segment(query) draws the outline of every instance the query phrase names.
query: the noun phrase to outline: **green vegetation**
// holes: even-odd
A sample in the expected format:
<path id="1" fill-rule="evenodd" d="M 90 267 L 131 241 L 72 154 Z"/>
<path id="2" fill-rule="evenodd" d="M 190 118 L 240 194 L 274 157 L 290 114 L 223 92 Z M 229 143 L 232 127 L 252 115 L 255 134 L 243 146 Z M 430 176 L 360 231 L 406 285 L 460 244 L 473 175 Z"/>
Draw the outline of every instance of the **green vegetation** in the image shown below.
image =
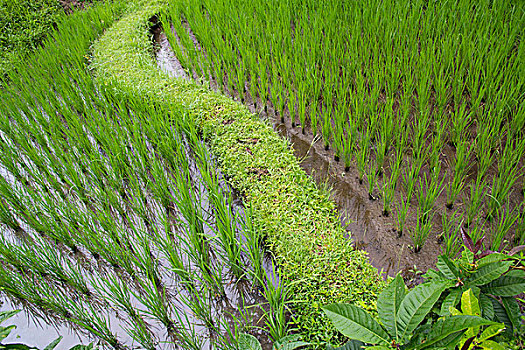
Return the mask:
<path id="1" fill-rule="evenodd" d="M 53 31 L 55 25 L 65 16 L 62 8 L 57 0 L 0 0 L 0 75 L 4 75 L 7 71 L 11 69 L 14 62 L 22 57 L 28 52 L 33 50 L 39 46 L 48 33 Z"/>
<path id="2" fill-rule="evenodd" d="M 378 297 L 378 305 L 379 323 L 363 310 L 351 304 L 331 304 L 322 308 L 339 331 L 351 339 L 342 349 L 355 349 L 375 345 L 374 349 L 454 349 L 458 346 L 462 350 L 478 348 L 489 349 L 504 349 L 509 347 L 505 340 L 522 347 L 525 337 L 521 328 L 523 322 L 516 296 L 525 290 L 525 272 L 523 268 L 523 258 L 509 256 L 500 253 L 486 254 L 478 260 L 475 259 L 479 248 L 475 252 L 465 248 L 461 258 L 451 261 L 447 255 L 441 255 L 437 264 L 439 271 L 430 270 L 426 276 L 428 281 L 407 292 L 402 278 L 398 274 Z M 461 312 L 456 308 L 461 303 Z"/>
<path id="3" fill-rule="evenodd" d="M 259 110 L 274 110 L 277 117 L 291 119 L 292 124 L 322 136 L 326 146 L 333 149 L 336 161 L 342 162 L 347 169 L 356 167 L 361 181 L 365 179 L 371 200 L 381 196 L 385 215 L 393 213 L 392 225 L 397 216 L 398 231 L 412 236 L 414 251 L 419 251 L 431 235 L 445 238 L 449 253 L 457 251 L 460 241 L 456 231 L 442 229 L 440 215 L 445 222 L 452 217 L 466 226 L 475 238 L 485 235 L 494 250 L 524 243 L 523 227 L 518 224 L 524 218 L 523 174 L 525 155 L 525 45 L 523 39 L 525 24 L 525 8 L 523 2 L 457 0 L 445 1 L 408 0 L 393 2 L 377 0 L 355 1 L 246 1 L 172 0 L 164 23 L 173 26 L 176 35 L 170 35 L 171 45 L 185 68 L 205 81 L 214 81 L 220 90 L 245 102 L 253 102 Z M 407 217 L 412 217 L 417 224 L 410 228 L 405 225 Z"/>
<path id="4" fill-rule="evenodd" d="M 86 3 L 89 4 L 96 0 L 82 0 L 78 1 L 70 0 L 0 0 L 0 76 L 5 75 L 7 71 L 11 70 L 16 61 L 22 60 L 35 49 L 40 46 L 45 38 L 56 29 L 57 24 L 66 17 L 64 11 L 71 11 L 75 9 L 75 5 L 82 6 Z"/>
<path id="5" fill-rule="evenodd" d="M 375 310 L 375 298 L 382 288 L 383 283 L 375 268 L 370 265 L 364 252 L 354 250 L 341 225 L 333 203 L 300 168 L 289 146 L 273 131 L 272 127 L 255 115 L 249 113 L 245 107 L 218 93 L 212 92 L 200 85 L 180 79 L 173 79 L 158 70 L 152 58 L 148 32 L 150 18 L 164 9 L 159 3 L 138 4 L 136 10 L 116 23 L 94 46 L 94 60 L 92 65 L 102 86 L 107 86 L 107 90 L 126 98 L 139 95 L 168 107 L 186 111 L 189 118 L 195 120 L 218 160 L 221 169 L 235 188 L 241 191 L 253 212 L 254 227 L 260 228 L 266 239 L 266 245 L 276 257 L 283 281 L 289 285 L 289 295 L 293 302 L 293 326 L 298 328 L 310 342 L 319 343 L 330 341 L 337 342 L 337 334 L 326 318 L 320 317 L 320 305 L 330 302 L 353 301 L 370 310 Z"/>
<path id="6" fill-rule="evenodd" d="M 273 344 L 273 350 L 277 350 L 281 349 L 292 350 L 300 348 L 311 344 L 301 341 L 300 342 L 300 337 L 296 335 L 291 335 L 285 337 L 278 342 Z M 239 350 L 262 350 L 262 347 L 258 340 L 253 336 L 246 333 L 240 334 L 239 343 Z"/>
<path id="7" fill-rule="evenodd" d="M 34 50 L 32 57 L 8 63 L 0 94 L 0 294 L 49 323 L 62 323 L 95 337 L 103 345 L 123 350 L 135 345 L 152 350 L 169 343 L 185 349 L 262 349 L 261 340 L 273 344 L 273 349 L 329 348 L 351 338 L 343 349 L 357 349 L 363 342 L 380 348 L 500 347 L 497 343 L 515 337 L 514 344 L 520 345 L 524 325 L 516 295 L 525 289 L 522 247 L 515 247 L 507 254 L 495 252 L 523 242 L 524 203 L 518 192 L 522 188 L 525 141 L 522 28 L 525 16 L 522 6 L 495 2 L 475 4 L 465 0 L 445 4 L 415 0 L 388 4 L 374 0 L 362 2 L 270 2 L 170 0 L 112 0 L 46 25 L 35 19 L 30 26 L 39 30 L 27 44 L 7 44 Z M 347 170 L 355 166 L 372 200 L 381 198 L 385 216 L 397 211 L 398 232 L 409 232 L 418 252 L 440 222 L 447 249 L 423 284 L 408 292 L 400 275 L 386 286 L 363 252 L 354 249 L 327 194 L 301 169 L 288 143 L 277 136 L 271 125 L 221 93 L 225 92 L 263 109 L 321 136 Z M 156 67 L 149 30 L 155 17 L 176 30 L 165 32 L 184 67 L 206 84 L 171 78 Z M 236 206 L 231 189 L 238 190 L 244 206 Z M 466 247 L 458 260 L 453 258 L 460 250 L 460 234 Z M 216 83 L 221 91 L 210 91 L 206 82 Z M 406 219 L 414 214 L 415 227 L 406 226 Z M 49 39 L 42 37 L 57 25 Z M 472 23 L 465 13 L 476 14 Z M 267 339 L 257 339 L 260 329 Z"/>

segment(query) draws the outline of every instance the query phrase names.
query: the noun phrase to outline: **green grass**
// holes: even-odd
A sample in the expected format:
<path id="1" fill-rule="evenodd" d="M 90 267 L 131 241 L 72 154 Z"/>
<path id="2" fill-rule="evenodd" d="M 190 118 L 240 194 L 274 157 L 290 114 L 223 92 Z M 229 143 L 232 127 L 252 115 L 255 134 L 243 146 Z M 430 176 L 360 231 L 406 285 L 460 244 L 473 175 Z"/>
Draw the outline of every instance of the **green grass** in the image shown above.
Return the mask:
<path id="1" fill-rule="evenodd" d="M 54 30 L 54 27 L 65 15 L 62 8 L 57 0 L 0 0 L 0 75 L 11 69 L 14 62 L 33 50 L 39 46 L 47 35 Z"/>
<path id="2" fill-rule="evenodd" d="M 323 142 L 347 168 L 355 167 L 372 197 L 381 192 L 385 211 L 393 210 L 394 214 L 417 216 L 432 214 L 449 215 L 452 208 L 457 208 L 472 232 L 485 232 L 492 245 L 507 249 L 519 243 L 516 224 L 511 225 L 507 235 L 494 234 L 494 225 L 505 211 L 523 212 L 525 204 L 523 195 L 525 150 L 525 79 L 525 45 L 523 39 L 525 24 L 525 8 L 522 2 L 458 0 L 445 2 L 417 0 L 406 0 L 393 3 L 378 0 L 354 1 L 253 1 L 231 0 L 222 1 L 172 0 L 165 21 L 173 25 L 178 37 L 169 36 L 172 46 L 186 69 L 204 79 L 217 81 L 219 90 L 248 101 L 255 101 L 260 111 L 273 106 L 279 119 L 289 118 L 323 137 Z M 414 196 L 418 191 L 428 192 L 422 209 Z M 187 29 L 189 25 L 202 50 L 197 49 Z M 437 235 L 442 229 L 438 223 L 430 228 Z M 417 238 L 413 248 L 419 249 L 424 242 Z M 411 210 L 400 212 L 401 203 L 406 203 Z M 403 182 L 397 173 L 399 168 L 404 169 Z"/>
<path id="3" fill-rule="evenodd" d="M 208 142 L 222 169 L 233 186 L 241 191 L 253 211 L 254 225 L 264 233 L 267 245 L 277 258 L 283 280 L 291 284 L 290 295 L 295 299 L 294 312 L 295 326 L 313 341 L 337 341 L 336 333 L 319 311 L 320 305 L 334 301 L 353 301 L 370 310 L 375 309 L 375 298 L 383 284 L 377 272 L 367 261 L 366 253 L 354 250 L 339 222 L 334 203 L 316 187 L 313 181 L 300 168 L 288 144 L 277 136 L 270 125 L 248 112 L 246 108 L 226 97 L 193 83 L 171 78 L 158 70 L 152 57 L 151 46 L 148 36 L 149 18 L 163 10 L 161 3 L 146 4 L 139 2 L 135 11 L 115 24 L 95 45 L 93 67 L 100 83 L 124 98 L 137 94 L 170 108 L 182 108 L 196 123 Z M 256 139 L 256 143 L 250 145 L 250 152 L 246 151 L 246 143 L 241 140 Z"/>

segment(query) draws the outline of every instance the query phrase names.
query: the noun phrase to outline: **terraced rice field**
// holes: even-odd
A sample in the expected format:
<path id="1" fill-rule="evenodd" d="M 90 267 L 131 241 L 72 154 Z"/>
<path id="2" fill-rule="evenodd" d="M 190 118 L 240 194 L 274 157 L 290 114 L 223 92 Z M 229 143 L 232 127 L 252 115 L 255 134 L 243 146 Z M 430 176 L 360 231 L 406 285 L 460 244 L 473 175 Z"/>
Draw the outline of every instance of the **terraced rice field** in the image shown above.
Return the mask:
<path id="1" fill-rule="evenodd" d="M 463 248 L 462 233 L 482 242 L 482 248 L 516 255 L 525 241 L 525 98 L 525 48 L 522 38 L 525 22 L 525 6 L 499 1 L 350 1 L 116 0 L 102 2 L 67 16 L 29 56 L 20 56 L 0 80 L 0 297 L 13 308 L 20 308 L 34 320 L 74 330 L 93 346 L 118 349 L 332 349 L 348 340 L 321 310 L 328 304 L 348 302 L 376 315 L 387 276 L 403 271 L 405 279 L 416 285 L 422 278 L 419 270 L 433 267 L 440 252 L 454 259 Z M 522 313 L 514 292 L 523 285 L 523 255 L 504 262 L 501 274 L 514 284 L 495 304 L 507 319 L 498 319 L 518 340 Z M 484 285 L 500 277 L 492 272 L 480 279 Z M 455 307 L 462 295 L 457 291 L 454 301 L 446 301 Z M 499 264 L 508 255 L 495 255 Z"/>

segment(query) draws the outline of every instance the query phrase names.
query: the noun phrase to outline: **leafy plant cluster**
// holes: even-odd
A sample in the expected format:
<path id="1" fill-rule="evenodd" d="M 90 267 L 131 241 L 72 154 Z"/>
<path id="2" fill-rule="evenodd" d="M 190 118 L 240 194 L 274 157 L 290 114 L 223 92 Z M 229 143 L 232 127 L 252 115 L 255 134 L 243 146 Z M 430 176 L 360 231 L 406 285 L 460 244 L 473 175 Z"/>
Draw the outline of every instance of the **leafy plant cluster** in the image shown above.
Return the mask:
<path id="1" fill-rule="evenodd" d="M 474 243 L 464 232 L 465 248 L 458 259 L 450 259 L 446 254 L 439 256 L 436 270 L 428 270 L 425 282 L 408 292 L 400 275 L 395 278 L 380 295 L 377 303 L 379 320 L 376 320 L 363 310 L 351 304 L 333 304 L 325 306 L 323 310 L 339 331 L 351 339 L 342 349 L 357 349 L 364 346 L 376 349 L 468 349 L 489 349 L 502 350 L 514 345 L 523 346 L 525 341 L 523 329 L 524 318 L 516 297 L 525 291 L 525 270 L 523 252 L 525 246 L 521 246 L 506 254 L 482 250 L 482 239 Z"/>

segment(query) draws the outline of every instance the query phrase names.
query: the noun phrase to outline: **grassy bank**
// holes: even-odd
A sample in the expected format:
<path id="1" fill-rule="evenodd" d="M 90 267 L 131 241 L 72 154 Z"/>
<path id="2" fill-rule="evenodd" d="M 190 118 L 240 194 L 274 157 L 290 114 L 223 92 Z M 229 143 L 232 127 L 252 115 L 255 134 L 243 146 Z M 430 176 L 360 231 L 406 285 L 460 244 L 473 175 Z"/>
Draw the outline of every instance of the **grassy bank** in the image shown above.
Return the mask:
<path id="1" fill-rule="evenodd" d="M 289 147 L 284 140 L 280 139 L 268 124 L 249 112 L 242 105 L 194 83 L 170 78 L 158 70 L 153 60 L 151 42 L 148 34 L 149 18 L 165 10 L 159 1 L 151 4 L 139 0 L 134 11 L 115 24 L 94 46 L 94 60 L 92 65 L 100 82 L 123 97 L 138 94 L 172 109 L 183 108 L 195 122 L 211 146 L 211 150 L 218 160 L 221 168 L 235 188 L 239 189 L 253 210 L 255 226 L 261 229 L 267 238 L 266 243 L 279 262 L 283 280 L 290 284 L 290 292 L 294 299 L 294 318 L 301 331 L 315 341 L 334 340 L 335 332 L 319 312 L 319 306 L 332 301 L 352 301 L 372 311 L 375 307 L 375 298 L 383 284 L 377 272 L 367 261 L 366 254 L 353 249 L 340 224 L 334 205 L 328 198 L 300 168 Z"/>
<path id="2" fill-rule="evenodd" d="M 0 75 L 4 75 L 9 70 L 16 59 L 20 55 L 33 50 L 37 47 L 64 15 L 61 7 L 57 0 L 41 0 L 37 1 L 23 0 L 0 0 Z"/>

